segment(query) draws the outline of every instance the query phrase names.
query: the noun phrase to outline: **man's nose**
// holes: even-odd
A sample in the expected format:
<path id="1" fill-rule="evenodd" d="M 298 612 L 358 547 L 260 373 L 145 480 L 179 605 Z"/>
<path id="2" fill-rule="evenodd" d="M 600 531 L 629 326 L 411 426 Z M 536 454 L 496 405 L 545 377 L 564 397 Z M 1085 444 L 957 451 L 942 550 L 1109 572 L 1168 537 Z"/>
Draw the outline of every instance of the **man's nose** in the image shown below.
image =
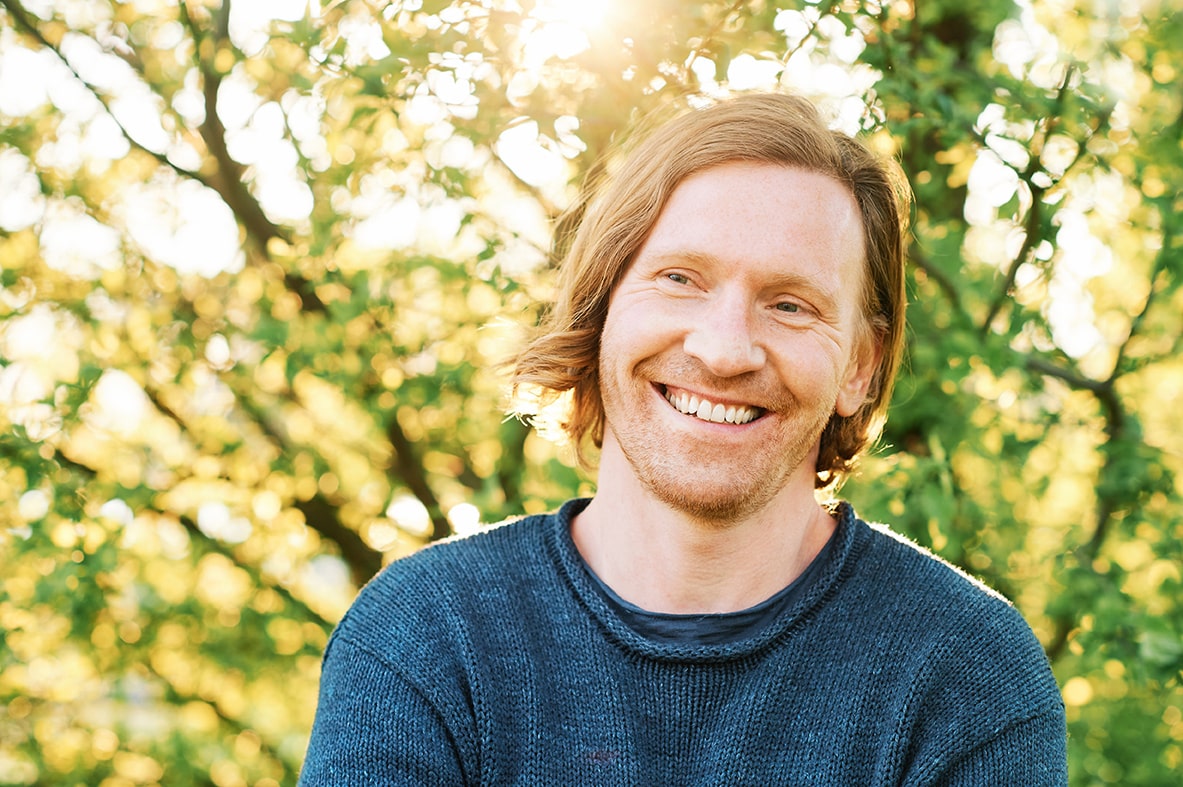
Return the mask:
<path id="1" fill-rule="evenodd" d="M 730 377 L 761 369 L 766 362 L 765 351 L 754 332 L 752 308 L 751 304 L 740 298 L 720 298 L 706 308 L 700 320 L 688 330 L 683 347 L 685 352 L 698 360 L 712 373 L 720 377 Z"/>

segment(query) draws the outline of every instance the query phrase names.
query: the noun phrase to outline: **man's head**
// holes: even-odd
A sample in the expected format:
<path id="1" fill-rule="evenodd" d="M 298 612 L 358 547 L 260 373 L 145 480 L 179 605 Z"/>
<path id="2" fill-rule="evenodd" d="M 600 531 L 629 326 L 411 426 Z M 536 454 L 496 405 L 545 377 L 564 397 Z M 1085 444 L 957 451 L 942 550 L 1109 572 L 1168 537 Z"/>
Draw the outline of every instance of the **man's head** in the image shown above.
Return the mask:
<path id="1" fill-rule="evenodd" d="M 861 299 L 864 327 L 879 347 L 879 363 L 863 406 L 850 417 L 833 416 L 822 433 L 817 466 L 818 487 L 841 481 L 860 452 L 878 435 L 902 350 L 905 306 L 903 259 L 908 189 L 895 168 L 855 140 L 827 128 L 810 102 L 792 95 L 763 94 L 739 97 L 683 115 L 662 126 L 632 150 L 590 209 L 579 227 L 562 267 L 557 298 L 543 325 L 541 335 L 527 346 L 517 361 L 513 381 L 515 388 L 534 386 L 557 393 L 571 391 L 573 409 L 564 427 L 578 448 L 588 438 L 599 447 L 604 435 L 604 413 L 598 374 L 600 341 L 611 295 L 646 240 L 672 193 L 689 176 L 730 162 L 782 165 L 830 177 L 850 191 L 859 209 L 866 255 Z"/>

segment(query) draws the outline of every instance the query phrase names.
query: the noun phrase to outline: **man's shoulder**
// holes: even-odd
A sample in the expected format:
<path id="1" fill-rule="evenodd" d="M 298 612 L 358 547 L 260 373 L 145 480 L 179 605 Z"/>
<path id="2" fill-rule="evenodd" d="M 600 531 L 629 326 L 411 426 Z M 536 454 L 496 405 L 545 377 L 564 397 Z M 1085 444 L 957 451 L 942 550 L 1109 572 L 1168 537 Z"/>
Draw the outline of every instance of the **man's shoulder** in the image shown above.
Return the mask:
<path id="1" fill-rule="evenodd" d="M 461 589 L 479 587 L 507 574 L 530 570 L 533 565 L 545 558 L 547 528 L 552 525 L 553 514 L 515 516 L 494 524 L 483 526 L 477 531 L 436 541 L 385 566 L 360 592 L 359 599 L 373 595 L 385 597 L 391 594 L 402 596 L 419 594 L 434 595 L 433 588 L 441 588 L 450 593 Z"/>
<path id="2" fill-rule="evenodd" d="M 486 572 L 499 572 L 522 565 L 522 561 L 541 556 L 544 549 L 548 528 L 552 526 L 555 514 L 537 514 L 511 517 L 496 523 L 482 526 L 476 531 L 443 539 L 429 544 L 410 555 L 390 563 L 376 579 L 399 583 L 413 582 L 424 575 L 436 576 L 441 573 L 461 572 L 475 578 Z"/>
<path id="3" fill-rule="evenodd" d="M 548 555 L 548 533 L 555 527 L 554 514 L 520 516 L 481 528 L 476 533 L 440 540 L 387 565 L 363 587 L 337 629 L 336 636 L 366 643 L 385 643 L 389 648 L 441 632 L 464 627 L 464 619 L 473 615 L 475 607 L 502 608 L 514 602 L 506 597 L 516 587 L 538 587 L 550 584 L 547 579 L 554 575 L 553 562 Z"/>
<path id="4" fill-rule="evenodd" d="M 1030 625 L 1008 599 L 981 581 L 883 524 L 866 524 L 867 545 L 852 571 L 851 580 L 882 626 L 891 630 L 894 637 L 914 644 L 914 654 L 935 670 L 943 662 L 949 664 L 989 666 L 994 671 L 1002 664 L 1016 673 L 1041 674 L 1047 670 L 1046 656 Z"/>
<path id="5" fill-rule="evenodd" d="M 864 531 L 864 548 L 850 569 L 846 585 L 883 623 L 897 631 L 911 631 L 918 641 L 932 641 L 935 645 L 950 638 L 967 645 L 975 644 L 989 650 L 991 641 L 1000 647 L 1016 648 L 1033 655 L 1043 652 L 1028 622 L 1006 597 L 979 579 L 883 524 L 859 522 Z"/>
<path id="6" fill-rule="evenodd" d="M 860 570 L 869 573 L 868 579 L 884 584 L 890 583 L 890 587 L 883 588 L 891 595 L 928 598 L 933 605 L 955 604 L 978 608 L 997 610 L 1013 607 L 1004 596 L 977 578 L 885 524 L 874 522 L 862 523 L 867 533 L 867 546 L 860 561 Z"/>
<path id="7" fill-rule="evenodd" d="M 932 763 L 947 765 L 947 752 L 982 745 L 1002 731 L 1040 717 L 1049 725 L 1063 727 L 1063 706 L 1057 684 L 1038 638 L 1020 612 L 1002 595 L 979 580 L 882 524 L 864 525 L 865 546 L 847 580 L 856 588 L 858 612 L 870 618 L 866 623 L 879 651 L 890 654 L 897 674 L 905 678 L 901 684 L 903 707 L 913 708 L 920 746 L 932 749 Z M 957 737 L 960 748 L 954 749 L 949 736 Z"/>

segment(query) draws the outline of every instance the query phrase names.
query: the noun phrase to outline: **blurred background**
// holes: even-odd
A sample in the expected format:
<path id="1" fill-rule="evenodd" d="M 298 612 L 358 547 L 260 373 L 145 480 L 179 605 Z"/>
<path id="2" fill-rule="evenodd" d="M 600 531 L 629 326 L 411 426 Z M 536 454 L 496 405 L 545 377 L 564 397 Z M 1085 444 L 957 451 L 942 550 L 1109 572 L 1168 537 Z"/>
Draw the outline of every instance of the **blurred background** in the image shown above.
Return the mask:
<path id="1" fill-rule="evenodd" d="M 594 491 L 563 448 L 504 418 L 503 361 L 550 296 L 560 218 L 619 135 L 654 108 L 752 89 L 789 88 L 815 99 L 833 123 L 899 160 L 916 190 L 915 237 L 909 253 L 909 352 L 882 445 L 843 492 L 867 519 L 884 520 L 1014 599 L 1046 647 L 1068 705 L 1072 784 L 1176 785 L 1183 762 L 1183 480 L 1183 90 L 1183 17 L 1177 0 L 644 0 L 128 0 L 0 0 L 0 785 L 293 785 L 314 713 L 320 657 L 330 631 L 362 584 L 390 560 L 432 541 Z"/>

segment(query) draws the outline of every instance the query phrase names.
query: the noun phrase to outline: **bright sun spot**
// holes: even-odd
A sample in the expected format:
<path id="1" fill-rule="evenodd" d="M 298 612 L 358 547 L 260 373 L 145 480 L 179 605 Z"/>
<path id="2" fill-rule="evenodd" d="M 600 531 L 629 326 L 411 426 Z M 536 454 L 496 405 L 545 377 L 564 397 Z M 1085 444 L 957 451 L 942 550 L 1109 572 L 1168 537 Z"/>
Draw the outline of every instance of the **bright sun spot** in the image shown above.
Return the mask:
<path id="1" fill-rule="evenodd" d="M 561 22 L 585 29 L 593 28 L 603 24 L 611 4 L 610 0 L 540 0 L 535 6 L 532 16 L 544 22 Z"/>
<path id="2" fill-rule="evenodd" d="M 92 398 L 93 408 L 89 416 L 90 422 L 101 429 L 123 435 L 129 435 L 140 425 L 150 406 L 148 399 L 140 385 L 129 375 L 119 370 L 109 369 L 104 371 L 93 391 Z"/>
<path id="3" fill-rule="evenodd" d="M 454 532 L 460 535 L 468 535 L 477 531 L 480 526 L 480 510 L 474 505 L 470 503 L 460 503 L 451 507 L 447 513 L 447 519 Z"/>
<path id="4" fill-rule="evenodd" d="M 320 11 L 320 0 L 253 0 L 249 2 L 239 2 L 231 5 L 229 31 L 232 41 L 246 54 L 256 54 L 266 46 L 269 37 L 267 31 L 271 23 L 276 20 L 295 21 L 302 19 L 306 13 L 314 17 L 318 16 Z"/>
<path id="5" fill-rule="evenodd" d="M 429 512 L 419 500 L 410 495 L 403 495 L 392 500 L 385 512 L 387 517 L 392 520 L 399 527 L 415 536 L 424 537 L 430 534 L 432 525 Z"/>
<path id="6" fill-rule="evenodd" d="M 529 15 L 538 25 L 526 38 L 523 66 L 532 69 L 540 68 L 549 58 L 568 59 L 590 48 L 589 36 L 604 25 L 609 7 L 609 0 L 540 0 Z"/>

